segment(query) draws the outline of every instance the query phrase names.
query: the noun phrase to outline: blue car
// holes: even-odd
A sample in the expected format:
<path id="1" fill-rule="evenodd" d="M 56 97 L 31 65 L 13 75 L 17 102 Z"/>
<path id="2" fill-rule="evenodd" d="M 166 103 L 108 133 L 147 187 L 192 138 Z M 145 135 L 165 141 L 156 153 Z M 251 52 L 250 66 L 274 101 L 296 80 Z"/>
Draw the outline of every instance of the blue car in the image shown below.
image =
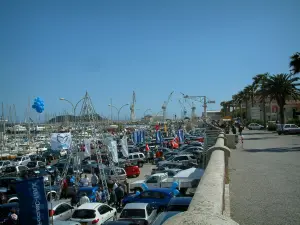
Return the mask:
<path id="1" fill-rule="evenodd" d="M 166 208 L 172 198 L 174 197 L 173 190 L 165 188 L 151 188 L 153 189 L 149 189 L 142 192 L 138 195 L 135 194 L 125 197 L 122 202 L 124 206 L 128 203 L 150 203 L 159 209 L 157 210 L 160 211 Z"/>
<path id="2" fill-rule="evenodd" d="M 96 192 L 98 189 L 97 185 L 96 187 L 80 187 L 77 192 L 77 199 L 78 203 L 81 197 L 82 197 L 84 193 L 86 193 L 88 198 L 89 198 L 91 202 L 96 202 Z"/>

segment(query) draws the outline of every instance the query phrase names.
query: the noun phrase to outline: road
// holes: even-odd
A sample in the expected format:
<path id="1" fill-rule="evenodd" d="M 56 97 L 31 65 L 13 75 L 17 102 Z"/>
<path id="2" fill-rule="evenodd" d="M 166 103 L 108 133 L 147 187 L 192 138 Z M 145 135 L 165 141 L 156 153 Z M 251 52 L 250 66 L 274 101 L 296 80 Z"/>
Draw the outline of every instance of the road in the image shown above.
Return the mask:
<path id="1" fill-rule="evenodd" d="M 300 224 L 300 136 L 294 135 L 283 135 L 279 136 L 278 134 L 265 131 L 245 131 L 243 147 L 240 142 L 236 149 L 232 150 L 229 167 L 230 169 L 230 187 L 231 209 L 232 218 L 241 225 L 292 225 Z"/>

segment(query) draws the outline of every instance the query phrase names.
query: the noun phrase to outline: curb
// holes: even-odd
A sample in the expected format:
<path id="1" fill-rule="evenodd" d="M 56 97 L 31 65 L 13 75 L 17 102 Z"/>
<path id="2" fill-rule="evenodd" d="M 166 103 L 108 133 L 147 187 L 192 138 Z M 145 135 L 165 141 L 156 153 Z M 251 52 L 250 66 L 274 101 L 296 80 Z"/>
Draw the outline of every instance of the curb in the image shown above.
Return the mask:
<path id="1" fill-rule="evenodd" d="M 223 215 L 228 217 L 229 218 L 231 217 L 230 206 L 230 201 L 229 188 L 229 184 L 225 184 L 224 200 L 224 206 L 225 204 Z"/>

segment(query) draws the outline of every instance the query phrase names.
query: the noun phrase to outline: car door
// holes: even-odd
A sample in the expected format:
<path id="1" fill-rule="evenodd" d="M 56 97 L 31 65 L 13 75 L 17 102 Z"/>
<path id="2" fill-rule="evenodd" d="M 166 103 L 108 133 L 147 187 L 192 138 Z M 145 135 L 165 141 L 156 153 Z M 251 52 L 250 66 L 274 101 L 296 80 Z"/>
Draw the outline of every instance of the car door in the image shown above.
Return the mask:
<path id="1" fill-rule="evenodd" d="M 296 125 L 292 124 L 291 127 L 291 133 L 295 134 L 296 133 L 298 132 L 298 127 Z"/>
<path id="2" fill-rule="evenodd" d="M 67 220 L 71 218 L 73 211 L 73 207 L 68 204 L 64 203 L 62 203 L 61 206 L 62 208 L 61 213 L 59 219 L 60 220 L 66 221 Z"/>
<path id="3" fill-rule="evenodd" d="M 110 209 L 110 207 L 106 205 L 103 205 L 99 207 L 98 210 L 98 211 L 100 215 L 100 219 L 101 223 L 103 223 L 107 221 L 112 220 L 114 215 L 113 215 L 112 211 L 113 211 L 111 207 Z"/>
<path id="4" fill-rule="evenodd" d="M 284 126 L 284 133 L 290 133 L 291 131 L 291 126 L 288 124 Z"/>
<path id="5" fill-rule="evenodd" d="M 55 209 L 54 211 L 53 220 L 64 220 L 62 218 L 62 214 L 64 211 L 62 210 L 64 210 L 62 205 L 58 205 Z"/>

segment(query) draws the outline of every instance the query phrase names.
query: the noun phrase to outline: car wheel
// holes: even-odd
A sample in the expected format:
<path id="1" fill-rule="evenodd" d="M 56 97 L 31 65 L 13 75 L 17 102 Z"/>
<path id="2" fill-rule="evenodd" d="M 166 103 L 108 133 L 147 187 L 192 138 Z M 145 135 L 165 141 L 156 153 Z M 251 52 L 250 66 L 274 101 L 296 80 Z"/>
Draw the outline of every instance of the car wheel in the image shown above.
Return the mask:
<path id="1" fill-rule="evenodd" d="M 117 219 L 117 214 L 115 212 L 113 219 L 113 221 L 116 221 Z"/>
<path id="2" fill-rule="evenodd" d="M 139 162 L 138 165 L 138 167 L 142 168 L 143 167 L 143 163 L 141 162 Z"/>

